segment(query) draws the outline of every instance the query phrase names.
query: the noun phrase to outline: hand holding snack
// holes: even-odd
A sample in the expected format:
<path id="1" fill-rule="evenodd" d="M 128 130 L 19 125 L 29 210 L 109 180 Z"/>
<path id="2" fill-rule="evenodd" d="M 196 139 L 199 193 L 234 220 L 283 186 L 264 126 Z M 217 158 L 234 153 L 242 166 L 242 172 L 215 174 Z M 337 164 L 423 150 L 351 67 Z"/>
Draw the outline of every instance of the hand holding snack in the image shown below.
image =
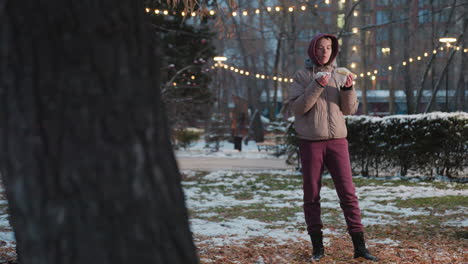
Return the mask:
<path id="1" fill-rule="evenodd" d="M 346 81 L 344 86 L 346 87 L 350 87 L 353 86 L 353 81 L 354 79 L 352 74 L 348 74 L 347 77 Z"/>
<path id="2" fill-rule="evenodd" d="M 356 75 L 347 69 L 346 68 L 342 68 L 341 67 L 334 70 L 338 73 L 337 77 L 337 81 L 338 79 L 339 83 L 344 84 L 345 87 L 351 87 L 353 84 L 354 78 L 356 78 Z"/>
<path id="3" fill-rule="evenodd" d="M 347 69 L 348 68 L 339 67 L 338 69 L 337 67 L 335 71 L 340 74 L 342 75 L 346 75 L 351 74 L 353 78 L 353 79 L 357 77 L 358 76 Z"/>
<path id="4" fill-rule="evenodd" d="M 330 77 L 331 75 L 331 73 L 327 72 L 318 72 L 316 75 L 316 79 L 317 83 L 323 87 L 327 85 Z"/>

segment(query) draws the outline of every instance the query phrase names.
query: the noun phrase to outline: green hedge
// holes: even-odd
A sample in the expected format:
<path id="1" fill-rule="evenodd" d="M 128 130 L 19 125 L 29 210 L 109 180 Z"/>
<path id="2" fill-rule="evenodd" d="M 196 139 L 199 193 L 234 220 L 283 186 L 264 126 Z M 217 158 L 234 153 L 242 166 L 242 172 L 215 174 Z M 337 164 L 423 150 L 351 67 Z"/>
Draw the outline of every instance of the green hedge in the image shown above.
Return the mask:
<path id="1" fill-rule="evenodd" d="M 379 176 L 384 172 L 398 172 L 402 176 L 406 176 L 411 172 L 418 175 L 432 177 L 436 175 L 442 175 L 450 177 L 467 177 L 468 165 L 468 113 L 461 112 L 449 113 L 434 112 L 429 114 L 388 116 L 384 118 L 364 116 L 347 116 L 348 138 L 352 165 L 354 172 L 366 176 Z"/>

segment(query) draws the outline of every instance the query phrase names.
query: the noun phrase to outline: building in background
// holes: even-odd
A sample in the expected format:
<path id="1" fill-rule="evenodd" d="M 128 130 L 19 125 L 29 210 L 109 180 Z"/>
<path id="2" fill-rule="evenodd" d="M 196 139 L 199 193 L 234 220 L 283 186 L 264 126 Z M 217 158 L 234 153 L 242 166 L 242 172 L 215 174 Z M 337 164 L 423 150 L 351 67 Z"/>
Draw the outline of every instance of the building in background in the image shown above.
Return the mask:
<path id="1" fill-rule="evenodd" d="M 388 95 L 387 102 L 393 101 L 392 110 L 389 102 L 386 107 L 382 106 L 382 98 L 379 99 L 379 115 L 383 113 L 390 114 L 407 113 L 409 104 L 413 105 L 412 113 L 425 111 L 433 90 L 441 77 L 434 109 L 443 111 L 468 110 L 464 95 L 468 89 L 467 72 L 467 67 L 463 60 L 467 55 L 467 37 L 454 44 L 441 43 L 439 39 L 443 37 L 457 38 L 463 30 L 468 8 L 466 1 L 414 0 L 375 0 L 361 1 L 347 0 L 313 1 L 301 1 L 316 9 L 318 20 L 309 26 L 320 25 L 318 29 L 309 30 L 305 26 L 298 39 L 298 58 L 296 62 L 296 69 L 303 67 L 301 55 L 306 56 L 309 41 L 317 32 L 328 32 L 336 35 L 340 38 L 341 51 L 337 59 L 340 66 L 345 66 L 357 74 L 357 87 L 363 91 L 383 90 Z M 367 98 L 361 98 L 360 113 L 377 114 L 373 100 L 375 94 Z M 452 51 L 456 53 L 449 65 L 448 78 L 441 74 L 447 63 Z M 419 91 L 424 78 L 424 92 Z M 406 102 L 409 95 L 411 102 Z M 406 104 L 401 104 L 403 98 Z M 431 67 L 427 68 L 431 60 Z"/>
<path id="2" fill-rule="evenodd" d="M 415 0 L 267 0 L 263 1 L 238 1 L 238 8 L 223 8 L 222 18 L 218 19 L 215 29 L 221 29 L 218 33 L 218 51 L 229 58 L 227 63 L 231 67 L 226 69 L 230 80 L 223 89 L 229 93 L 234 92 L 248 100 L 251 112 L 259 111 L 272 120 L 278 115 L 281 104 L 287 95 L 290 79 L 297 70 L 304 67 L 309 42 L 316 33 L 323 32 L 338 35 L 342 50 L 338 56 L 338 64 L 348 68 L 358 75 L 356 86 L 360 91 L 360 106 L 359 113 L 373 115 L 416 113 L 435 110 L 442 111 L 468 110 L 466 95 L 468 80 L 467 54 L 468 49 L 467 38 L 459 39 L 466 26 L 468 6 L 467 1 Z M 456 37 L 458 42 L 447 45 L 438 40 L 443 37 Z M 379 94 L 378 98 L 370 91 L 386 91 Z M 443 73 L 449 61 L 448 74 Z M 243 72 L 251 73 L 248 77 Z M 432 108 L 427 107 L 432 102 Z M 453 52 L 453 58 L 449 60 Z"/>

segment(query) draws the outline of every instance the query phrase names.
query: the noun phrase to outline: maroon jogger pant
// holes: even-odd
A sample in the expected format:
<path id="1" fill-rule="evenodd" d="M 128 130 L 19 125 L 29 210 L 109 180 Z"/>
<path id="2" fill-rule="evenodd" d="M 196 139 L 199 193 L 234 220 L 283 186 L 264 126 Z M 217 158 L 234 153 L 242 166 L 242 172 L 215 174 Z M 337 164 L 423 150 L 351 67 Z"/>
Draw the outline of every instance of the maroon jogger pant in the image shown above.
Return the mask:
<path id="1" fill-rule="evenodd" d="M 322 175 L 325 165 L 331 175 L 340 201 L 340 205 L 343 211 L 347 226 L 349 232 L 363 232 L 363 226 L 361 222 L 361 216 L 352 176 L 348 147 L 348 143 L 345 138 L 320 141 L 316 141 L 300 140 L 299 145 L 303 179 L 304 205 L 304 210 L 308 233 L 318 232 L 324 227 L 321 218 L 320 194 Z"/>

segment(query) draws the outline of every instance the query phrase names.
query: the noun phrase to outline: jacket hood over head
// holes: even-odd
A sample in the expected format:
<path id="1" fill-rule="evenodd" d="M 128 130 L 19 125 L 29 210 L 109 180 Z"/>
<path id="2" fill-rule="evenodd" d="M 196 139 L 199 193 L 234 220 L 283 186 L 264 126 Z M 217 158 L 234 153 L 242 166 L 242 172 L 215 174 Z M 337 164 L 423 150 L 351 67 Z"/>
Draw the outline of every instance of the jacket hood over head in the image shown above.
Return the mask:
<path id="1" fill-rule="evenodd" d="M 334 35 L 322 33 L 318 33 L 320 34 L 315 35 L 313 39 L 311 41 L 309 45 L 308 52 L 309 57 L 314 65 L 319 66 L 326 66 L 331 65 L 333 64 L 335 60 L 339 50 L 339 46 L 337 38 Z M 315 47 L 319 40 L 325 37 L 329 37 L 332 41 L 332 52 L 329 60 L 326 64 L 322 64 L 319 62 L 315 53 Z"/>

